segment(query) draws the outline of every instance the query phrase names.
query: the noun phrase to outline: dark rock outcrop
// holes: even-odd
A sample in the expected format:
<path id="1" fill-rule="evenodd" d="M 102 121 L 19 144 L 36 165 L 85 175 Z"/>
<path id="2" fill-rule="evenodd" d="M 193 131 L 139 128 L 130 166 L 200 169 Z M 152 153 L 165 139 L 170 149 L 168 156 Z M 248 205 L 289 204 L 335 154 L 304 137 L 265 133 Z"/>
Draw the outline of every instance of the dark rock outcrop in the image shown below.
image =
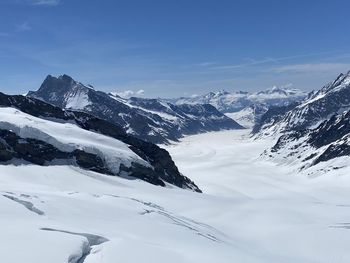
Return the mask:
<path id="1" fill-rule="evenodd" d="M 269 123 L 266 122 L 262 130 L 272 129 L 277 133 L 282 133 L 313 128 L 318 125 L 323 121 L 327 120 L 334 115 L 340 114 L 350 109 L 350 72 L 345 74 L 341 74 L 333 81 L 326 85 L 320 90 L 309 93 L 308 97 L 298 105 L 293 108 L 288 110 L 282 115 L 279 113 L 277 114 L 278 118 L 276 120 Z"/>
<path id="2" fill-rule="evenodd" d="M 295 108 L 299 103 L 300 102 L 294 102 L 290 104 L 285 106 L 273 106 L 269 108 L 268 109 L 264 114 L 262 114 L 260 118 L 256 121 L 254 126 L 252 130 L 252 134 L 256 134 L 262 130 L 264 126 L 269 126 L 274 125 L 282 119 L 287 112 Z"/>
<path id="3" fill-rule="evenodd" d="M 265 114 L 262 119 L 262 123 L 256 127 L 257 137 L 266 135 L 271 136 L 279 136 L 275 145 L 270 149 L 265 151 L 264 154 L 279 161 L 296 164 L 301 170 L 310 168 L 316 165 L 319 167 L 311 171 L 312 175 L 319 169 L 323 171 L 327 171 L 331 169 L 339 169 L 346 166 L 346 159 L 340 157 L 350 157 L 350 72 L 347 73 L 339 75 L 336 79 L 317 91 L 311 92 L 305 100 L 292 108 L 277 109 L 277 112 L 272 109 Z M 330 164 L 324 162 L 332 161 Z M 330 167 L 324 168 L 329 165 Z"/>
<path id="4" fill-rule="evenodd" d="M 150 164 L 152 168 L 141 166 L 135 163 L 129 168 L 121 166 L 121 170 L 125 172 L 130 176 L 144 180 L 153 184 L 164 186 L 168 183 L 183 188 L 201 192 L 199 188 L 188 178 L 181 174 L 167 151 L 152 143 L 144 141 L 126 133 L 122 127 L 83 112 L 78 112 L 66 110 L 33 98 L 18 95 L 14 96 L 6 95 L 0 92 L 0 107 L 13 107 L 33 116 L 59 122 L 67 122 L 75 124 L 84 129 L 103 134 L 121 141 L 129 145 L 129 148 Z M 7 162 L 15 158 L 24 160 L 28 162 L 40 165 L 46 165 L 56 159 L 68 160 L 71 164 L 73 159 L 75 164 L 85 169 L 111 175 L 114 174 L 104 165 L 103 161 L 99 156 L 79 150 L 71 152 L 64 152 L 60 151 L 53 146 L 42 141 L 31 139 L 25 139 L 19 137 L 11 131 L 2 130 L 0 134 L 0 162 Z"/>
<path id="5" fill-rule="evenodd" d="M 343 156 L 350 156 L 350 110 L 340 115 L 334 115 L 313 129 L 309 129 L 293 131 L 280 136 L 276 144 L 272 147 L 270 151 L 272 155 L 279 154 L 283 151 L 286 158 L 287 157 L 299 158 L 304 162 L 309 162 L 311 166 L 319 163 L 328 161 Z"/>

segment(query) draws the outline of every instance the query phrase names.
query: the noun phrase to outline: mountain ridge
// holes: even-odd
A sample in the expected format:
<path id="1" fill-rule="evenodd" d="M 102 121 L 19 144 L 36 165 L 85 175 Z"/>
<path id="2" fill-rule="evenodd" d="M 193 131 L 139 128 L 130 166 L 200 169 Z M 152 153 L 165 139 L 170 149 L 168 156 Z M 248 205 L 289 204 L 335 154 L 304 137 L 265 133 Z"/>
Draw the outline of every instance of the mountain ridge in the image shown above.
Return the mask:
<path id="1" fill-rule="evenodd" d="M 341 74 L 332 81 L 327 84 L 317 91 L 310 92 L 307 97 L 293 108 L 288 110 L 278 122 L 272 123 L 265 123 L 258 129 L 256 129 L 257 132 L 261 131 L 261 134 L 270 135 L 279 134 L 290 131 L 301 130 L 318 127 L 317 126 L 322 122 L 328 119 L 335 114 L 340 114 L 344 111 L 350 108 L 350 71 L 345 74 Z"/>
<path id="2" fill-rule="evenodd" d="M 177 105 L 185 104 L 189 104 L 193 105 L 198 104 L 211 104 L 227 116 L 233 119 L 246 128 L 251 128 L 256 124 L 260 122 L 260 118 L 270 107 L 284 107 L 301 100 L 305 98 L 307 94 L 301 90 L 284 87 L 273 87 L 263 91 L 252 92 L 238 91 L 229 92 L 225 90 L 221 90 L 216 92 L 210 92 L 203 95 L 188 97 L 183 97 L 176 99 L 167 100 Z"/>
<path id="3" fill-rule="evenodd" d="M 27 96 L 39 99 L 65 109 L 72 109 L 86 112 L 121 126 L 129 133 L 139 138 L 155 143 L 169 143 L 169 141 L 176 141 L 184 135 L 196 134 L 201 132 L 214 131 L 225 129 L 239 129 L 244 128 L 237 123 L 220 112 L 211 105 L 181 106 L 176 105 L 157 99 L 148 99 L 138 98 L 124 99 L 116 95 L 110 94 L 87 87 L 81 83 L 66 75 L 55 77 L 48 75 L 41 86 L 38 91 L 30 91 Z"/>
<path id="4" fill-rule="evenodd" d="M 168 99 L 176 104 L 200 104 L 207 103 L 212 105 L 221 111 L 225 113 L 230 112 L 237 112 L 247 107 L 252 106 L 258 104 L 265 104 L 269 106 L 279 106 L 288 104 L 293 101 L 300 100 L 306 96 L 306 93 L 300 90 L 296 89 L 272 87 L 272 88 L 262 91 L 253 92 L 237 91 L 230 92 L 225 90 L 223 90 L 216 92 L 211 92 L 201 95 L 190 97 L 183 97 L 176 99 Z"/>
<path id="5" fill-rule="evenodd" d="M 263 115 L 260 123 L 254 127 L 253 132 L 255 138 L 264 137 L 269 137 L 278 139 L 274 146 L 263 153 L 264 157 L 277 161 L 278 163 L 291 164 L 295 165 L 299 171 L 305 171 L 310 175 L 317 175 L 321 173 L 325 173 L 331 170 L 339 169 L 349 166 L 347 159 L 350 153 L 350 71 L 345 74 L 341 74 L 320 89 L 310 93 L 305 100 L 290 107 L 271 109 Z"/>

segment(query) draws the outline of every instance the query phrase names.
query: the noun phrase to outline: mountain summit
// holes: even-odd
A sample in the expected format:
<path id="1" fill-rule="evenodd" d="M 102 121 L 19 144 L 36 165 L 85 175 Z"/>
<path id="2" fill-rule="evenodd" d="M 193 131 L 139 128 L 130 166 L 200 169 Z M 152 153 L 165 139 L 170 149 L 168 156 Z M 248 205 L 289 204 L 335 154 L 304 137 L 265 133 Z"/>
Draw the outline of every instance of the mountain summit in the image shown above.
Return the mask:
<path id="1" fill-rule="evenodd" d="M 319 90 L 311 92 L 301 103 L 287 107 L 283 107 L 271 108 L 263 115 L 259 124 L 254 127 L 253 132 L 256 133 L 256 137 L 263 137 L 268 136 L 278 139 L 276 143 L 272 148 L 265 151 L 263 155 L 280 163 L 286 163 L 296 165 L 300 171 L 305 170 L 309 176 L 313 176 L 326 173 L 348 167 L 348 157 L 350 154 L 350 127 L 349 123 L 350 117 L 350 72 L 340 75 Z"/>
<path id="2" fill-rule="evenodd" d="M 339 114 L 349 109 L 350 107 L 350 72 L 345 74 L 341 74 L 333 81 L 324 86 L 320 90 L 311 92 L 301 103 L 292 108 L 288 108 L 287 112 L 283 112 L 283 116 L 276 122 L 267 122 L 260 125 L 261 126 L 257 131 L 262 130 L 267 134 L 271 134 L 289 131 L 303 130 L 306 129 L 316 127 L 322 122 L 326 120 L 331 116 L 335 114 Z"/>

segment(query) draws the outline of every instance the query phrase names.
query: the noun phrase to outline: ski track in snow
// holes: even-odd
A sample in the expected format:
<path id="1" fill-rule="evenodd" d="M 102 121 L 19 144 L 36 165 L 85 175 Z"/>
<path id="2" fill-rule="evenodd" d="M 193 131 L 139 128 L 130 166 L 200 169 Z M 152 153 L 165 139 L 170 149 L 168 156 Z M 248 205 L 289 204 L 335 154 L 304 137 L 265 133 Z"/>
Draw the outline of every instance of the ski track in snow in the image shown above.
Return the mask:
<path id="1" fill-rule="evenodd" d="M 132 263 L 141 261 L 146 263 L 169 262 L 268 263 L 326 263 L 331 262 L 350 263 L 350 253 L 348 247 L 350 240 L 350 195 L 349 190 L 350 178 L 339 169 L 337 176 L 327 175 L 311 178 L 296 173 L 292 166 L 284 166 L 262 160 L 259 154 L 274 143 L 268 140 L 250 140 L 248 130 L 211 133 L 186 137 L 178 143 L 166 146 L 181 171 L 197 183 L 205 194 L 200 194 L 176 188 L 164 188 L 151 185 L 141 181 L 111 177 L 69 166 L 38 167 L 34 165 L 0 166 L 0 230 L 2 234 L 0 250 L 1 263 L 60 263 L 64 262 L 75 263 Z"/>

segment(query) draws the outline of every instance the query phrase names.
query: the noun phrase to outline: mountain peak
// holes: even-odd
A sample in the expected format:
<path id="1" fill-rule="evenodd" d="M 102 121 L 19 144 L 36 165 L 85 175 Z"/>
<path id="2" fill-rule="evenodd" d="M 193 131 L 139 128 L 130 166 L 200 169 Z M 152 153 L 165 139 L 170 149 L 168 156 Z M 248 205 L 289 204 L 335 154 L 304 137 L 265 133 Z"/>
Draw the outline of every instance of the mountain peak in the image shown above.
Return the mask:
<path id="1" fill-rule="evenodd" d="M 75 81 L 71 76 L 64 74 L 57 77 L 50 75 L 47 76 L 41 85 L 38 91 L 35 92 L 31 91 L 27 95 L 41 100 L 46 101 L 56 106 L 60 107 L 64 104 L 65 106 L 70 105 L 73 103 L 81 106 L 80 108 L 89 104 L 88 92 L 93 88 L 85 86 L 79 82 Z M 73 99 L 76 98 L 76 100 Z"/>
<path id="2" fill-rule="evenodd" d="M 350 71 L 345 74 L 341 73 L 334 80 L 317 91 L 313 91 L 298 105 L 289 111 L 276 123 L 268 124 L 265 128 L 264 132 L 267 134 L 277 134 L 281 132 L 298 131 L 315 127 L 321 122 L 328 119 L 331 115 L 338 114 L 349 109 L 350 93 Z"/>
<path id="3" fill-rule="evenodd" d="M 229 92 L 223 89 L 220 90 L 215 94 L 219 96 L 224 95 L 231 94 Z"/>
<path id="4" fill-rule="evenodd" d="M 50 87 L 54 84 L 56 88 L 58 88 L 64 86 L 71 85 L 76 82 L 73 78 L 68 75 L 64 74 L 57 77 L 50 75 L 48 75 L 43 82 L 40 88 L 47 88 L 49 85 Z"/>
<path id="5" fill-rule="evenodd" d="M 331 82 L 326 85 L 315 94 L 315 96 L 319 96 L 321 94 L 325 94 L 331 92 L 335 92 L 343 88 L 348 88 L 350 83 L 350 72 L 349 70 L 346 74 L 342 73 L 341 73 L 336 77 L 334 81 Z"/>
<path id="6" fill-rule="evenodd" d="M 62 80 L 66 82 L 75 82 L 73 78 L 70 76 L 66 74 L 62 74 L 64 75 L 61 75 L 57 78 L 60 80 Z"/>
<path id="7" fill-rule="evenodd" d="M 68 83 L 75 82 L 73 78 L 70 76 L 66 74 L 61 75 L 57 77 L 53 76 L 54 75 L 48 74 L 43 83 L 44 84 L 45 82 L 52 81 L 62 81 L 66 83 Z"/>

